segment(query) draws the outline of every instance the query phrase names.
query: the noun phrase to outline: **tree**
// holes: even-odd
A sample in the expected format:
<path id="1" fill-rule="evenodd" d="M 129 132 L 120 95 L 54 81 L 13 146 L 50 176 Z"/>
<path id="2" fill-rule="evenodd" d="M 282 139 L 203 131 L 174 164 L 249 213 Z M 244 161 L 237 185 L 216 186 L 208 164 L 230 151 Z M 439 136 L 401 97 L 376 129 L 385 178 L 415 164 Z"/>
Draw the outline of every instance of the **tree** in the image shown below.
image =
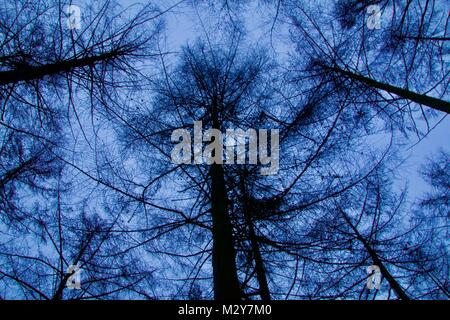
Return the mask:
<path id="1" fill-rule="evenodd" d="M 246 100 L 250 98 L 260 78 L 265 62 L 264 57 L 254 53 L 250 53 L 246 56 L 238 52 L 239 42 L 237 38 L 232 37 L 226 50 L 214 46 L 208 47 L 204 44 L 200 43 L 192 48 L 188 47 L 184 50 L 181 65 L 171 74 L 161 82 L 157 88 L 157 111 L 161 116 L 155 122 L 163 125 L 156 132 L 163 132 L 167 136 L 167 128 L 174 130 L 178 128 L 193 128 L 194 121 L 201 120 L 204 129 L 214 129 L 224 131 L 228 125 L 240 126 L 241 117 L 245 112 Z M 214 291 L 215 299 L 222 300 L 238 299 L 242 296 L 236 266 L 236 254 L 234 244 L 233 229 L 230 219 L 228 192 L 229 188 L 226 176 L 226 170 L 221 163 L 213 163 L 210 167 L 200 166 L 195 167 L 194 171 L 177 167 L 186 175 L 187 181 L 199 187 L 199 195 L 193 196 L 203 203 L 208 203 L 211 216 L 212 260 Z M 205 213 L 199 211 L 198 218 Z M 145 131 L 143 135 L 149 136 Z"/>
<path id="2" fill-rule="evenodd" d="M 446 62 L 448 16 L 443 5 L 433 1 L 348 0 L 313 2 L 303 1 L 210 1 L 205 4 L 193 3 L 203 35 L 177 52 L 164 49 L 163 16 L 183 1 L 164 10 L 148 5 L 123 8 L 113 1 L 81 6 L 81 29 L 71 29 L 65 4 L 55 0 L 35 1 L 18 0 L 0 5 L 0 243 L 0 299 L 204 299 L 229 300 L 316 299 L 448 299 L 448 157 L 444 152 L 421 170 L 433 189 L 419 199 L 410 199 L 396 175 L 403 160 L 403 148 L 411 131 L 421 140 L 448 114 L 448 66 Z M 270 18 L 258 43 L 246 33 L 246 11 L 258 6 L 272 10 L 261 14 L 261 21 Z M 367 266 L 378 266 L 382 277 L 380 289 L 367 288 Z M 66 288 L 74 264 L 83 270 L 80 291 Z M 276 50 L 280 39 L 290 41 L 289 55 L 279 55 Z M 381 13 L 381 30 L 371 24 Z M 204 16 L 197 9 L 211 8 Z"/>
<path id="3" fill-rule="evenodd" d="M 432 118 L 441 115 L 433 110 L 446 113 L 450 110 L 448 101 L 448 67 L 441 57 L 446 45 L 446 12 L 438 3 L 429 1 L 408 1 L 397 4 L 393 1 L 360 1 L 354 11 L 353 1 L 338 1 L 337 7 L 330 6 L 330 14 L 338 18 L 339 24 L 316 14 L 315 9 L 303 3 L 291 3 L 287 5 L 286 13 L 292 25 L 292 40 L 297 44 L 298 60 L 293 62 L 293 69 L 302 71 L 297 73 L 299 77 L 317 77 L 319 83 L 332 83 L 337 87 L 352 85 L 355 91 L 355 105 L 365 104 L 365 113 L 380 116 L 389 122 L 388 126 L 405 131 L 413 131 L 421 138 L 433 127 Z M 370 5 L 380 12 L 381 30 L 367 27 Z M 305 56 L 311 57 L 305 63 Z M 435 38 L 431 42 L 428 38 Z M 427 110 L 423 106 L 431 108 Z"/>
<path id="4" fill-rule="evenodd" d="M 151 270 L 134 256 L 135 251 L 126 247 L 128 230 L 122 221 L 125 215 L 123 207 L 118 210 L 105 200 L 103 209 L 89 203 L 89 196 L 98 195 L 93 203 L 100 203 L 102 194 L 86 184 L 71 195 L 87 206 L 78 207 L 64 203 L 63 198 L 69 188 L 69 181 L 84 171 L 76 165 L 70 144 L 77 140 L 76 135 L 82 133 L 89 146 L 91 137 L 85 130 L 87 119 L 79 114 L 91 110 L 92 121 L 99 120 L 93 109 L 114 95 L 121 81 L 121 88 L 132 88 L 137 77 L 143 76 L 135 68 L 138 63 L 151 56 L 152 44 L 160 29 L 158 18 L 163 13 L 149 6 L 143 8 L 128 20 L 119 18 L 121 13 L 112 1 L 83 8 L 83 30 L 67 29 L 64 5 L 58 1 L 16 1 L 1 4 L 0 95 L 1 106 L 0 193 L 0 205 L 2 238 L 0 251 L 1 295 L 7 298 L 55 299 L 74 298 L 115 298 L 120 293 L 135 297 L 151 297 L 147 288 L 140 288 L 140 284 L 150 279 Z M 66 294 L 66 269 L 70 263 L 80 263 L 87 276 L 86 287 L 80 292 Z M 67 104 L 67 113 L 64 117 L 63 104 Z M 71 125 L 75 121 L 79 128 Z M 101 153 L 97 148 L 96 157 Z"/>
<path id="5" fill-rule="evenodd" d="M 17 223 L 9 223 L 2 235 L 3 242 L 0 246 L 0 256 L 1 294 L 3 299 L 37 299 L 50 300 L 73 299 L 99 299 L 124 297 L 133 298 L 152 298 L 150 291 L 152 275 L 152 269 L 145 263 L 139 260 L 141 255 L 135 250 L 129 250 L 125 245 L 128 241 L 127 224 L 122 221 L 125 207 L 109 208 L 113 216 L 109 218 L 101 218 L 99 214 L 90 211 L 92 207 L 86 199 L 79 205 L 74 205 L 67 202 L 68 198 L 78 196 L 71 194 L 69 186 L 58 179 L 51 195 L 46 197 L 47 204 L 36 202 L 33 207 L 33 214 Z M 77 265 L 81 270 L 81 290 L 68 290 L 67 283 L 70 275 L 69 266 Z M 20 231 L 21 237 L 15 240 Z"/>

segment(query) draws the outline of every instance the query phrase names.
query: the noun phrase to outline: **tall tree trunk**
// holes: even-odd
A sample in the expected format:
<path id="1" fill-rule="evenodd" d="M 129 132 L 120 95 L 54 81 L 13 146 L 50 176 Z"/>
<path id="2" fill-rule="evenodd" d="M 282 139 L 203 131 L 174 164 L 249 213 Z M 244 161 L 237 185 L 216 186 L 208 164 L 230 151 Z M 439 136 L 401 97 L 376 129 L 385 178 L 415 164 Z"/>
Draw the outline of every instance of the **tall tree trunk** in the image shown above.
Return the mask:
<path id="1" fill-rule="evenodd" d="M 28 81 L 37 79 L 41 79 L 46 76 L 53 76 L 55 75 L 69 72 L 77 68 L 88 66 L 92 66 L 99 63 L 108 61 L 124 54 L 124 52 L 115 50 L 101 54 L 82 58 L 75 58 L 37 66 L 28 65 L 22 66 L 13 70 L 3 71 L 0 72 L 0 85 L 9 84 L 24 81 Z"/>
<path id="2" fill-rule="evenodd" d="M 224 178 L 224 172 L 222 166 L 218 164 L 212 164 L 210 172 L 211 178 L 211 206 L 213 226 L 212 230 L 213 234 L 213 247 L 212 258 L 214 285 L 214 296 L 216 300 L 234 300 L 239 299 L 241 295 L 240 291 L 240 287 L 237 275 L 235 256 L 236 256 L 232 233 L 232 228 L 228 213 L 228 204 Z"/>
<path id="3" fill-rule="evenodd" d="M 215 300 L 237 300 L 241 298 L 241 293 L 240 286 L 237 274 L 236 261 L 236 255 L 232 232 L 232 227 L 228 213 L 228 201 L 223 166 L 215 163 L 211 165 L 210 173 L 211 183 L 211 205 L 213 228 L 212 226 L 213 240 L 212 265 L 213 267 L 214 293 Z M 220 130 L 220 127 L 215 104 L 213 102 L 212 111 L 212 116 L 213 128 Z"/>
<path id="4" fill-rule="evenodd" d="M 241 178 L 241 190 L 243 198 L 243 210 L 244 216 L 248 230 L 248 235 L 255 264 L 255 270 L 257 278 L 259 285 L 259 293 L 262 300 L 267 301 L 271 301 L 270 291 L 268 286 L 266 274 L 264 264 L 262 257 L 254 228 L 252 217 L 252 213 L 251 209 L 249 205 L 248 196 L 245 183 L 246 175 Z"/>
<path id="5" fill-rule="evenodd" d="M 428 96 L 429 95 L 415 93 L 415 92 L 378 81 L 337 67 L 326 67 L 324 68 L 344 75 L 351 79 L 361 82 L 372 88 L 380 89 L 416 103 L 427 106 L 436 110 L 447 113 L 450 113 L 450 103 L 444 100 Z"/>
<path id="6" fill-rule="evenodd" d="M 351 222 L 349 218 L 345 212 L 342 209 L 341 212 L 345 220 L 350 227 L 355 233 L 357 240 L 361 242 L 368 253 L 372 259 L 373 263 L 379 267 L 380 271 L 383 276 L 388 282 L 390 286 L 394 291 L 399 299 L 406 300 L 410 300 L 409 296 L 406 293 L 400 285 L 387 269 L 384 264 L 379 257 L 377 253 Z"/>

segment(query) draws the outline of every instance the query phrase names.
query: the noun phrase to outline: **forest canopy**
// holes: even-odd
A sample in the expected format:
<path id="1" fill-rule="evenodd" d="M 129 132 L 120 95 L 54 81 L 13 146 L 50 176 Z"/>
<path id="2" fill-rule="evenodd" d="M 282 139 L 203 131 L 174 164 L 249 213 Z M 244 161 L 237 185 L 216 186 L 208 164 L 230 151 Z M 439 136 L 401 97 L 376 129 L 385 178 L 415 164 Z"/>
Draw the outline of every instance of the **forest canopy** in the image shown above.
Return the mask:
<path id="1" fill-rule="evenodd" d="M 449 253 L 450 163 L 448 144 L 450 101 L 450 13 L 447 1 L 419 0 L 263 0 L 102 1 L 0 0 L 0 300 L 150 299 L 155 300 L 299 300 L 322 299 L 383 300 L 448 299 L 450 295 Z"/>

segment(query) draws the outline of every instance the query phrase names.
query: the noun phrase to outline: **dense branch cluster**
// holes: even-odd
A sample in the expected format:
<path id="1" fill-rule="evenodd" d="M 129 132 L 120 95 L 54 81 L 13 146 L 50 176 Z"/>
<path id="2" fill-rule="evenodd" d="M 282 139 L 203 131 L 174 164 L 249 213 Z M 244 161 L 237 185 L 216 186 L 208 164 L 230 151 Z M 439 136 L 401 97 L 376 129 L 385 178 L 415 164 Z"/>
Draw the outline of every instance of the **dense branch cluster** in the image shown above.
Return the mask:
<path id="1" fill-rule="evenodd" d="M 443 149 L 419 170 L 431 190 L 414 200 L 398 175 L 406 148 L 423 139 L 449 114 L 449 11 L 438 1 L 425 0 L 319 1 L 191 1 L 163 9 L 151 4 L 122 7 L 111 0 L 82 5 L 81 28 L 67 28 L 67 3 L 54 0 L 37 1 L 19 0 L 1 2 L 0 6 L 0 299 L 215 299 L 219 300 L 324 299 L 449 299 L 448 218 L 450 203 L 449 154 Z M 278 172 L 261 176 L 262 163 L 196 163 L 195 147 L 187 163 L 172 162 L 173 132 L 181 128 L 194 135 L 196 121 L 202 121 L 203 130 L 279 130 Z M 198 39 L 174 51 L 165 50 L 166 17 L 185 11 L 196 11 L 202 32 Z M 268 43 L 257 43 L 248 31 L 245 10 L 261 10 L 272 19 L 266 24 Z M 367 287 L 367 267 L 375 265 L 381 271 L 381 286 L 375 290 Z M 66 287 L 74 264 L 81 269 L 81 287 L 76 291 Z M 381 30 L 367 26 L 368 7 L 382 12 Z M 282 48 L 288 46 L 289 55 L 281 57 L 272 43 L 284 31 Z M 208 19 L 201 19 L 199 9 L 205 13 Z"/>

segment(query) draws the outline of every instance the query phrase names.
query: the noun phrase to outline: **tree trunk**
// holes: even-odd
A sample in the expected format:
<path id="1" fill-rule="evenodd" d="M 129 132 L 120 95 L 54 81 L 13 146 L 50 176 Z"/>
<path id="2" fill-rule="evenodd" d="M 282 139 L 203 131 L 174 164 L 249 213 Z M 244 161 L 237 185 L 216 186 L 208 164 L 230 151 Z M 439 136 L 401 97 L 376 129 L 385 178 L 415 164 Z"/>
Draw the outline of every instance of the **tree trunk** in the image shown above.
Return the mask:
<path id="1" fill-rule="evenodd" d="M 228 203 L 223 166 L 215 163 L 211 165 L 210 173 L 211 183 L 211 205 L 213 228 L 212 226 L 213 246 L 212 258 L 214 289 L 214 298 L 219 301 L 230 300 L 237 300 L 241 298 L 241 293 L 236 266 L 236 255 L 232 232 L 232 227 L 228 213 Z M 215 103 L 213 103 L 212 110 L 212 118 L 213 128 L 220 130 L 220 127 Z"/>
<path id="2" fill-rule="evenodd" d="M 372 249 L 365 239 L 360 238 L 360 241 L 364 241 L 363 243 L 366 249 L 370 255 L 373 261 L 373 263 L 379 267 L 382 275 L 384 276 L 396 294 L 399 299 L 404 300 L 410 300 L 409 296 L 406 293 L 395 279 L 390 273 L 387 269 L 383 263 L 379 258 L 375 250 Z"/>
<path id="3" fill-rule="evenodd" d="M 325 67 L 325 68 L 344 75 L 352 79 L 365 84 L 370 87 L 382 90 L 396 95 L 400 97 L 422 105 L 424 105 L 439 111 L 447 113 L 450 113 L 450 103 L 444 100 L 436 98 L 423 94 L 419 94 L 406 89 L 401 88 L 377 81 L 368 77 L 363 76 L 337 67 Z"/>
<path id="4" fill-rule="evenodd" d="M 218 164 L 212 164 L 210 172 L 211 176 L 211 205 L 213 225 L 212 231 L 213 233 L 213 249 L 212 258 L 214 285 L 214 296 L 216 300 L 235 300 L 239 299 L 241 295 L 240 291 L 240 287 L 237 275 L 235 256 L 236 256 L 233 240 L 231 223 L 228 214 L 228 204 L 225 186 L 224 173 L 222 166 Z"/>
<path id="5" fill-rule="evenodd" d="M 119 51 L 111 51 L 99 55 L 81 58 L 75 58 L 48 64 L 36 66 L 28 65 L 22 66 L 14 70 L 4 71 L 0 71 L 0 85 L 4 85 L 24 81 L 28 81 L 37 79 L 41 79 L 46 76 L 51 76 L 69 72 L 74 69 L 97 64 L 97 63 L 106 62 L 123 54 Z"/>
<path id="6" fill-rule="evenodd" d="M 250 242 L 255 264 L 255 270 L 257 278 L 259 285 L 259 293 L 263 301 L 271 301 L 270 291 L 268 286 L 266 274 L 264 264 L 260 250 L 259 244 L 257 240 L 254 228 L 251 209 L 248 202 L 248 197 L 245 183 L 246 175 L 241 178 L 241 190 L 243 198 L 243 210 L 244 216 L 248 230 L 248 235 Z"/>
<path id="7" fill-rule="evenodd" d="M 394 291 L 399 299 L 404 300 L 410 300 L 409 296 L 406 293 L 401 287 L 399 283 L 395 279 L 387 269 L 384 264 L 379 257 L 377 253 L 366 240 L 359 232 L 356 227 L 352 224 L 345 212 L 341 210 L 343 216 L 347 223 L 355 233 L 357 240 L 361 242 L 366 250 L 369 254 L 372 259 L 373 263 L 379 267 L 382 275 L 388 282 L 390 286 Z"/>

